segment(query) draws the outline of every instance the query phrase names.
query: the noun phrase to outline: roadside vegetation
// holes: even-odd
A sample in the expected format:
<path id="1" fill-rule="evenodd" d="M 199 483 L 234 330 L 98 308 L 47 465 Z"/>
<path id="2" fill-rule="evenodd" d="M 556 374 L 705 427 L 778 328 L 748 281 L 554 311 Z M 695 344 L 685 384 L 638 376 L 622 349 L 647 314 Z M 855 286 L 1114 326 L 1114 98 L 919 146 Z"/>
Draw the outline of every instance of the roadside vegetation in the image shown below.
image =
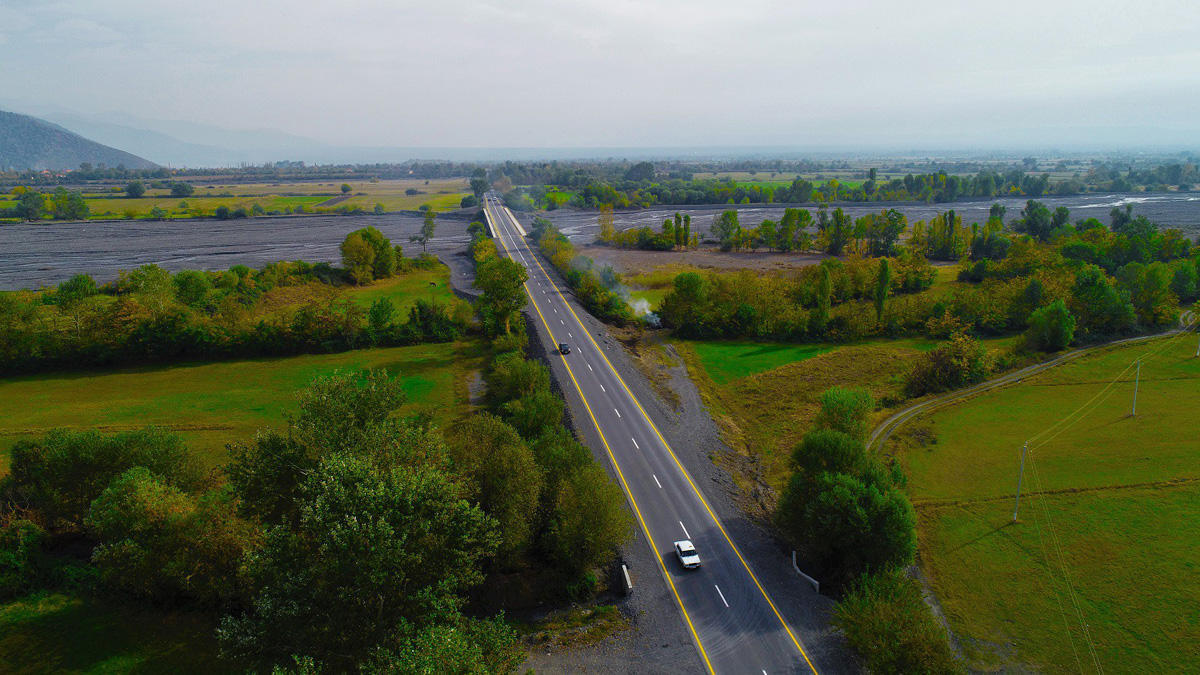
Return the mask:
<path id="1" fill-rule="evenodd" d="M 84 668 L 178 662 L 230 669 L 510 672 L 526 657 L 523 640 L 501 612 L 535 604 L 590 601 L 603 587 L 601 569 L 632 530 L 623 495 L 592 456 L 563 426 L 564 404 L 550 389 L 548 369 L 524 357 L 527 337 L 520 314 L 524 269 L 497 255 L 490 239 L 476 242 L 480 323 L 464 323 L 464 331 L 482 331 L 489 343 L 459 331 L 456 342 L 396 347 L 373 346 L 340 354 L 152 368 L 91 374 L 95 388 L 73 389 L 67 373 L 11 379 L 0 383 L 0 398 L 38 397 L 63 408 L 39 407 L 4 430 L 16 437 L 0 485 L 4 506 L 0 526 L 0 619 L 9 629 L 0 646 L 7 662 L 31 666 L 46 625 L 70 627 L 84 635 L 55 657 Z M 350 304 L 409 303 L 415 315 L 430 287 L 407 290 L 386 271 L 395 249 L 368 229 L 347 236 L 352 253 L 361 241 L 376 257 L 351 255 L 337 273 L 359 284 L 381 277 L 375 296 L 355 299 L 359 286 L 339 288 Z M 467 403 L 464 366 L 485 370 L 485 411 L 473 411 Z M 171 425 L 221 432 L 228 450 L 193 447 Z M 122 631 L 117 617 L 166 623 L 166 628 L 133 638 Z M 401 274 L 428 275 L 443 267 L 406 267 Z M 603 633 L 623 625 L 604 610 Z M 206 419 L 223 422 L 219 429 L 202 429 Z M 282 403 L 297 388 L 296 404 Z"/>
<path id="2" fill-rule="evenodd" d="M 0 292 L 0 374 L 33 373 L 50 369 L 338 352 L 356 348 L 451 341 L 463 334 L 471 315 L 470 307 L 447 294 L 444 268 L 432 257 L 407 258 L 373 227 L 351 232 L 342 245 L 344 268 L 300 262 L 275 263 L 258 270 L 240 265 L 223 272 L 187 270 L 172 274 L 153 264 L 122 273 L 116 281 L 98 286 L 87 274 L 76 276 L 54 288 L 37 291 Z M 393 291 L 411 289 L 413 283 L 425 282 L 428 293 L 409 295 L 398 307 L 391 297 Z M 355 288 L 375 280 L 400 279 L 407 283 L 385 282 L 368 294 Z"/>

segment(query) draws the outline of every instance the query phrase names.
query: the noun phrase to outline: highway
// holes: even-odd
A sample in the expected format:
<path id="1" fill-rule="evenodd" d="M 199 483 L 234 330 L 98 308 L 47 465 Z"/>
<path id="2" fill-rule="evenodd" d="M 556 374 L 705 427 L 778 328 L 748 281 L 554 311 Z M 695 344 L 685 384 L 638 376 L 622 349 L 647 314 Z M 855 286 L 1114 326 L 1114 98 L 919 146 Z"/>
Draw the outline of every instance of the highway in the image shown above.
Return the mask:
<path id="1" fill-rule="evenodd" d="M 501 250 L 527 268 L 529 279 L 525 285 L 538 333 L 551 349 L 560 342 L 570 344 L 570 354 L 560 355 L 570 379 L 563 387 L 577 391 L 637 519 L 637 525 L 651 547 L 697 649 L 704 671 L 715 673 L 817 673 L 817 668 L 753 572 L 752 562 L 744 558 L 697 486 L 643 408 L 578 317 L 584 310 L 568 300 L 555 275 L 532 251 L 514 216 L 491 194 L 485 200 L 485 212 Z M 674 555 L 673 541 L 691 538 L 704 564 L 698 570 L 684 570 Z"/>

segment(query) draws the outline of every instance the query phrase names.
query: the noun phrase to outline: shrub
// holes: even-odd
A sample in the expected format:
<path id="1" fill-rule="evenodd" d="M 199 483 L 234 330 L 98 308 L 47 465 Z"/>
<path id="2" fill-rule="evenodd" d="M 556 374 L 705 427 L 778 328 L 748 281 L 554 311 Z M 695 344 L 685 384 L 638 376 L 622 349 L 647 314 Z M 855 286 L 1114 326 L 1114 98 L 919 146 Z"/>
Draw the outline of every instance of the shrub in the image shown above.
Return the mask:
<path id="1" fill-rule="evenodd" d="M 861 576 L 834 607 L 833 624 L 842 631 L 851 647 L 858 653 L 869 671 L 881 675 L 916 673 L 943 675 L 963 672 L 949 646 L 946 633 L 923 600 L 917 583 L 899 570 L 887 570 Z"/>
<path id="2" fill-rule="evenodd" d="M 835 386 L 822 393 L 819 398 L 820 408 L 816 421 L 816 426 L 842 432 L 858 440 L 865 440 L 868 430 L 869 415 L 874 407 L 874 400 L 866 389 Z"/>
<path id="3" fill-rule="evenodd" d="M 6 600 L 26 594 L 39 588 L 45 580 L 47 566 L 43 549 L 47 534 L 40 526 L 28 520 L 19 519 L 5 524 L 0 530 L 0 600 Z"/>
<path id="4" fill-rule="evenodd" d="M 1026 333 L 1026 338 L 1030 347 L 1046 352 L 1053 352 L 1062 350 L 1073 342 L 1076 323 L 1075 319 L 1067 308 L 1063 300 L 1059 299 L 1052 303 L 1033 312 L 1030 318 L 1030 325 Z"/>
<path id="5" fill-rule="evenodd" d="M 92 503 L 108 486 L 112 479 L 133 467 L 143 467 L 168 484 L 183 490 L 193 490 L 200 486 L 203 475 L 179 437 L 158 429 L 148 428 L 107 436 L 95 431 L 79 432 L 54 430 L 41 439 L 18 441 L 12 448 L 10 473 L 3 481 L 3 495 L 14 503 L 37 512 L 51 529 L 75 529 L 82 525 Z"/>
<path id="6" fill-rule="evenodd" d="M 907 375 L 905 386 L 906 394 L 914 397 L 954 389 L 978 382 L 984 379 L 989 371 L 989 364 L 985 348 L 979 341 L 963 333 L 957 333 L 945 342 L 923 356 Z"/>

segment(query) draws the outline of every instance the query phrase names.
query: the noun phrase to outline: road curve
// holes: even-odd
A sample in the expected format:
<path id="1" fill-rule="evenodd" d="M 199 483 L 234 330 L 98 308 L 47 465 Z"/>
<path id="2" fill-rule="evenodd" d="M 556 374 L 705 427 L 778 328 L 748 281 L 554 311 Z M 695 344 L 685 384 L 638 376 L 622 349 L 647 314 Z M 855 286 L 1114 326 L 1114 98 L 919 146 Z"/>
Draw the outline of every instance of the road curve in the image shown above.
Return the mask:
<path id="1" fill-rule="evenodd" d="M 552 354 L 558 342 L 571 344 L 570 355 L 558 354 L 571 382 L 565 385 L 576 390 L 637 520 L 696 647 L 705 673 L 818 673 L 817 668 L 797 636 L 777 608 L 697 486 L 641 405 L 580 319 L 576 308 L 528 245 L 515 218 L 490 194 L 484 204 L 488 223 L 503 253 L 525 266 L 530 277 L 525 285 L 537 332 Z M 673 541 L 691 538 L 704 562 L 699 570 L 684 570 L 673 555 Z M 695 668 L 682 663 L 679 671 L 689 671 Z"/>
<path id="2" fill-rule="evenodd" d="M 1117 345 L 1141 342 L 1190 330 L 1198 323 L 1194 312 L 1187 310 L 1180 315 L 1180 327 L 1163 333 L 1120 339 L 1070 351 L 1049 360 L 1008 373 L 964 389 L 953 391 L 937 397 L 911 405 L 891 415 L 874 429 L 867 441 L 867 450 L 880 450 L 891 435 L 904 424 L 916 417 L 994 389 L 1018 383 L 1029 377 L 1070 361 L 1099 349 Z"/>

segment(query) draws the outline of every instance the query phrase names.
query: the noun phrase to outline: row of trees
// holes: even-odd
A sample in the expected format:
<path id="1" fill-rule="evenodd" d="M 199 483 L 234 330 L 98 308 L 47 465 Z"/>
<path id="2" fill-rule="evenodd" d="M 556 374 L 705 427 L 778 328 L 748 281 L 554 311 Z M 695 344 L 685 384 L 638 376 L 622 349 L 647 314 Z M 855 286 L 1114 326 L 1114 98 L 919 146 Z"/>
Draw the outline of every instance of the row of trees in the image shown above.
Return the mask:
<path id="1" fill-rule="evenodd" d="M 600 243 L 626 248 L 663 251 L 692 248 L 698 244 L 698 236 L 691 233 L 691 216 L 687 214 L 682 215 L 676 211 L 673 219 L 669 218 L 663 221 L 661 231 L 656 232 L 650 227 L 631 228 L 619 232 L 615 230 L 611 206 L 606 206 L 600 208 L 599 222 L 600 232 L 598 239 Z"/>
<path id="2" fill-rule="evenodd" d="M 344 271 L 327 264 L 273 263 L 257 271 L 242 265 L 223 272 L 187 270 L 173 274 L 153 264 L 122 273 L 117 281 L 100 286 L 89 275 L 78 275 L 52 289 L 0 293 L 0 373 L 35 372 L 49 368 L 342 351 L 359 347 L 453 340 L 470 326 L 470 310 L 462 303 L 444 304 L 418 298 L 406 317 L 398 316 L 390 300 L 381 299 L 367 311 L 344 296 L 339 288 L 362 271 Z M 382 255 L 370 261 L 372 275 L 438 265 L 433 257 L 406 259 L 371 227 L 350 236 L 347 241 L 363 241 L 365 235 Z"/>
<path id="3" fill-rule="evenodd" d="M 528 236 L 537 242 L 542 253 L 559 272 L 585 309 L 603 321 L 617 325 L 625 325 L 633 321 L 633 313 L 626 301 L 617 291 L 621 284 L 619 276 L 610 266 L 597 270 L 591 258 L 577 254 L 569 239 L 558 231 L 550 221 L 542 218 L 535 218 Z"/>
<path id="4" fill-rule="evenodd" d="M 801 555 L 807 567 L 823 581 L 843 591 L 833 619 L 873 673 L 953 673 L 959 671 L 945 633 L 921 599 L 919 589 L 904 571 L 914 561 L 917 545 L 916 514 L 904 491 L 905 477 L 896 464 L 886 465 L 864 447 L 874 401 L 867 391 L 836 386 L 823 393 L 815 426 L 791 452 L 791 475 L 776 507 L 775 522 L 782 535 Z"/>

